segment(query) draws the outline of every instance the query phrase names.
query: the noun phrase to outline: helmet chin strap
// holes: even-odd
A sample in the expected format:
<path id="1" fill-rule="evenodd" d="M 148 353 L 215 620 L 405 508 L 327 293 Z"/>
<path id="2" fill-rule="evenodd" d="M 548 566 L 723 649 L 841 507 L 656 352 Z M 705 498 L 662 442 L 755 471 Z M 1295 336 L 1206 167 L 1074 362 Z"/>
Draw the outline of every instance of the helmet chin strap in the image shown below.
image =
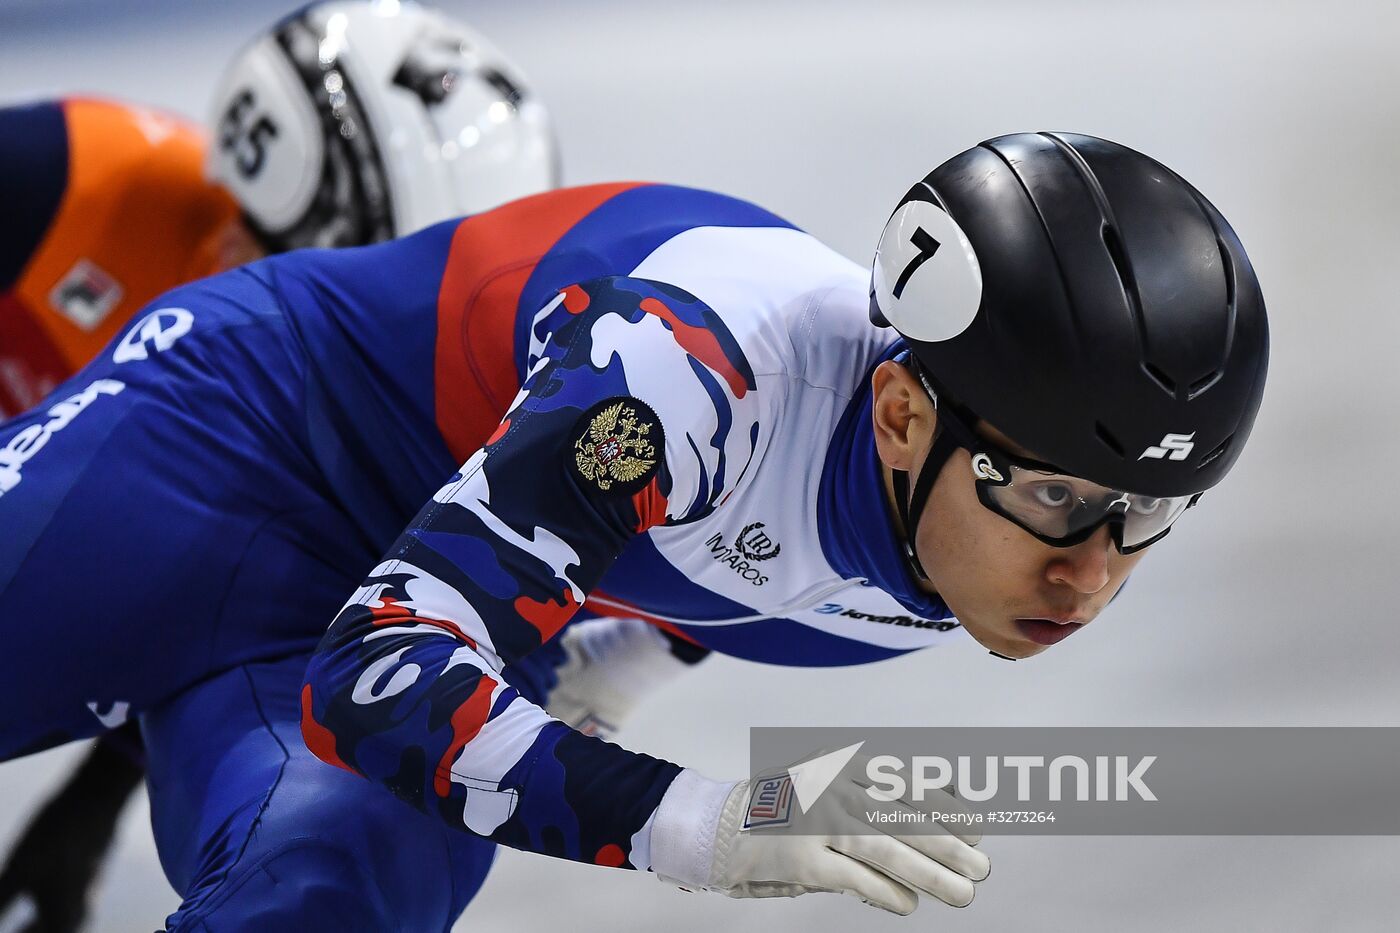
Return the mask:
<path id="1" fill-rule="evenodd" d="M 933 485 L 942 469 L 957 446 L 940 424 L 936 425 L 934 439 L 927 456 L 921 466 L 911 494 L 908 471 L 891 470 L 896 506 L 904 531 L 904 553 L 909 570 L 923 583 L 932 584 L 917 555 L 916 532 Z M 937 412 L 940 398 L 917 360 L 911 356 L 908 365 L 929 396 Z M 1017 659 L 989 650 L 994 657 L 1009 661 Z"/>
<path id="2" fill-rule="evenodd" d="M 916 534 L 919 522 L 934 484 L 940 471 L 957 446 L 950 438 L 948 433 L 938 428 L 932 446 L 919 471 L 911 493 L 908 471 L 891 470 L 896 506 L 904 531 L 904 554 L 909 568 L 920 581 L 926 583 L 931 582 L 917 555 Z"/>
<path id="3" fill-rule="evenodd" d="M 934 483 L 943 466 L 957 446 L 941 428 L 936 429 L 936 434 L 928 455 L 920 469 L 911 494 L 908 471 L 891 470 L 897 510 L 904 529 L 904 553 L 908 567 L 918 580 L 925 583 L 931 583 L 918 558 L 915 539 L 917 527 Z M 989 649 L 992 656 L 1009 661 L 1018 660 Z M 937 406 L 936 394 L 934 400 Z"/>

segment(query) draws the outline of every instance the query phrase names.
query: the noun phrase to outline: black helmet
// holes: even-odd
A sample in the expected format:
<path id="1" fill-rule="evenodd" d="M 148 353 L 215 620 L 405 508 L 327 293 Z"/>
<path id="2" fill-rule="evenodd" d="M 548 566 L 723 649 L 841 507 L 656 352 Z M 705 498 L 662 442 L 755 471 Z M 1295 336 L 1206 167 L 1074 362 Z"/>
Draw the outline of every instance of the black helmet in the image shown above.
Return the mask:
<path id="1" fill-rule="evenodd" d="M 1051 464 L 1101 485 L 1162 498 L 1197 493 L 1217 484 L 1235 463 L 1254 422 L 1266 378 L 1268 339 L 1264 302 L 1251 264 L 1229 224 L 1198 191 L 1162 164 L 1124 146 L 1082 134 L 1040 133 L 998 136 L 945 162 L 907 193 L 885 227 L 875 261 L 871 292 L 871 320 L 901 332 L 934 388 Z"/>

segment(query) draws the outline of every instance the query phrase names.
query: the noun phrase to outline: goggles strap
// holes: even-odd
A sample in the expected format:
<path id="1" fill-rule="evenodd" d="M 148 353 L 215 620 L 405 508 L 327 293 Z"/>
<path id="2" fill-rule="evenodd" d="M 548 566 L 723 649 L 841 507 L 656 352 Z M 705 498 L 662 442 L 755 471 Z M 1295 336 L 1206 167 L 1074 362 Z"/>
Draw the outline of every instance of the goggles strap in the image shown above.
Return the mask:
<path id="1" fill-rule="evenodd" d="M 924 582 L 930 582 L 928 577 L 918 558 L 915 541 L 918 525 L 934 483 L 943 466 L 958 446 L 947 431 L 940 424 L 928 455 L 921 467 L 911 493 L 909 485 L 909 476 L 906 471 L 892 470 L 892 479 L 896 500 L 896 505 L 904 530 L 904 551 L 907 564 L 918 579 Z"/>

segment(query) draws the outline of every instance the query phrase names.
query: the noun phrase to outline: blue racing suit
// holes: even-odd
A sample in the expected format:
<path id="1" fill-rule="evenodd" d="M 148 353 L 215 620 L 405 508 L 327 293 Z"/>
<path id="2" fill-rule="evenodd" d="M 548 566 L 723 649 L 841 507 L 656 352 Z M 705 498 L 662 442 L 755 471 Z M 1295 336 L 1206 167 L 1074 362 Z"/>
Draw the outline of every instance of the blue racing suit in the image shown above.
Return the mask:
<path id="1" fill-rule="evenodd" d="M 482 882 L 494 842 L 603 865 L 648 868 L 651 814 L 680 767 L 575 732 L 547 715 L 512 670 L 575 617 L 635 615 L 706 648 L 769 663 L 822 666 L 872 662 L 959 636 L 956 620 L 908 577 L 884 496 L 870 422 L 869 372 L 902 347 L 868 320 L 865 272 L 782 219 L 735 198 L 662 185 L 602 185 L 547 193 L 379 246 L 278 256 L 168 293 L 40 406 L 0 427 L 0 602 L 6 609 L 0 756 L 23 754 L 140 716 L 151 759 L 153 818 L 165 869 L 185 899 L 171 929 L 445 929 Z"/>

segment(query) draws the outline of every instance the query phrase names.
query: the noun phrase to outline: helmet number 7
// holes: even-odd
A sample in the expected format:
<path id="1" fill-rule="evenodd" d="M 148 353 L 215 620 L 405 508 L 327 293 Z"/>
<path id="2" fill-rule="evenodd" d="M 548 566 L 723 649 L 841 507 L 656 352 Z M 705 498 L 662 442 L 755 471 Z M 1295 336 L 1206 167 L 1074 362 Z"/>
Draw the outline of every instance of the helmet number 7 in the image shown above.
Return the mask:
<path id="1" fill-rule="evenodd" d="M 930 235 L 923 227 L 919 225 L 910 237 L 911 244 L 917 248 L 918 252 L 900 274 L 892 290 L 893 298 L 899 299 L 912 274 L 925 262 L 933 256 L 939 248 L 941 244 Z"/>

